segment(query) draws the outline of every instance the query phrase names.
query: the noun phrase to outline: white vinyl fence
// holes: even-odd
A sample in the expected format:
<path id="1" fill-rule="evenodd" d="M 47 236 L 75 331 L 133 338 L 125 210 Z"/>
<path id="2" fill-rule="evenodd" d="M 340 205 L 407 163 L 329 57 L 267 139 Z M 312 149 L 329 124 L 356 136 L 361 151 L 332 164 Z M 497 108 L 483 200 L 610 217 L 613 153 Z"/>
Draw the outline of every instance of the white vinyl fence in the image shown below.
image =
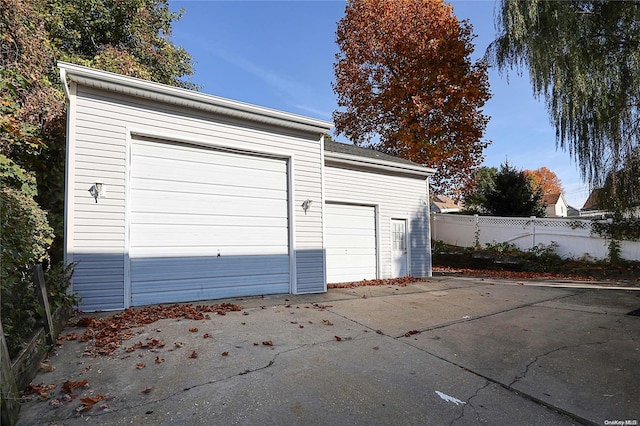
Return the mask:
<path id="1" fill-rule="evenodd" d="M 483 247 L 488 243 L 512 243 L 522 250 L 526 250 L 541 244 L 546 246 L 554 242 L 558 245 L 557 252 L 563 258 L 584 258 L 603 259 L 609 256 L 608 245 L 610 241 L 592 232 L 591 227 L 591 220 L 558 218 L 521 218 L 455 215 L 448 214 L 431 214 L 431 236 L 433 240 L 462 247 L 473 247 L 477 245 Z M 627 260 L 640 260 L 640 241 L 620 241 L 620 257 Z"/>

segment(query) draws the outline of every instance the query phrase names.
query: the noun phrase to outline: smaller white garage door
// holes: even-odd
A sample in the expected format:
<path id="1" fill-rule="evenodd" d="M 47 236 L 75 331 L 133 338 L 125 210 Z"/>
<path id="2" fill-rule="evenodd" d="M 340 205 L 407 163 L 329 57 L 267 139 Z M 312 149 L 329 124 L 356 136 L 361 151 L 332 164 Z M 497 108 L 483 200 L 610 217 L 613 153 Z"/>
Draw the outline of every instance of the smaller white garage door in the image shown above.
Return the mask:
<path id="1" fill-rule="evenodd" d="M 371 206 L 337 204 L 327 203 L 325 207 L 325 227 L 327 258 L 327 283 L 333 283 L 359 281 L 365 279 L 377 279 L 376 229 L 375 208 Z"/>

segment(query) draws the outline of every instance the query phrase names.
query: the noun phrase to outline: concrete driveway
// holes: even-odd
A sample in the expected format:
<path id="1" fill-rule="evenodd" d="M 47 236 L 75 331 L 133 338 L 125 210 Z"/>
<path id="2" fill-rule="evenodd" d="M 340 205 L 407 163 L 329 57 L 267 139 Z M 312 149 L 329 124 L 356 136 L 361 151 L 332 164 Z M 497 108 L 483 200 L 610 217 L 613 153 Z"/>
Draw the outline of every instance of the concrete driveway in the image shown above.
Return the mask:
<path id="1" fill-rule="evenodd" d="M 18 424 L 99 425 L 325 424 L 329 425 L 376 424 L 437 425 L 514 424 L 559 425 L 563 424 L 634 425 L 640 420 L 640 317 L 626 314 L 640 307 L 640 292 L 631 290 L 546 287 L 504 280 L 440 277 L 403 287 L 367 287 L 331 290 L 327 294 L 234 299 L 244 310 L 205 320 L 162 320 L 140 329 L 125 347 L 148 338 L 162 339 L 167 345 L 158 349 L 126 352 L 121 348 L 112 357 L 83 357 L 85 343 L 71 341 L 58 348 L 49 361 L 57 370 L 40 373 L 33 383 L 54 384 L 49 401 L 32 400 L 23 404 Z M 77 389 L 73 398 L 62 398 L 62 383 L 87 379 L 87 386 Z M 81 397 L 106 397 L 86 412 L 78 413 Z M 64 333 L 83 333 L 83 329 L 67 328 Z"/>

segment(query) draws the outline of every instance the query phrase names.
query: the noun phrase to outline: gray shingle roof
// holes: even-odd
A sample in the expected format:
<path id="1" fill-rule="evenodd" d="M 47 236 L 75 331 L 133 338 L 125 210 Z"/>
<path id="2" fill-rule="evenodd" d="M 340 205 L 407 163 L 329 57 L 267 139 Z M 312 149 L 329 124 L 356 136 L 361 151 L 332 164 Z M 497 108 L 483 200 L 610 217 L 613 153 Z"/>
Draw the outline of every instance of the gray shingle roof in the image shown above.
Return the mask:
<path id="1" fill-rule="evenodd" d="M 401 158 L 374 150 L 376 149 L 359 147 L 358 146 L 325 140 L 324 145 L 325 151 L 357 156 L 405 164 L 409 164 L 417 166 L 421 166 L 420 164 Z"/>

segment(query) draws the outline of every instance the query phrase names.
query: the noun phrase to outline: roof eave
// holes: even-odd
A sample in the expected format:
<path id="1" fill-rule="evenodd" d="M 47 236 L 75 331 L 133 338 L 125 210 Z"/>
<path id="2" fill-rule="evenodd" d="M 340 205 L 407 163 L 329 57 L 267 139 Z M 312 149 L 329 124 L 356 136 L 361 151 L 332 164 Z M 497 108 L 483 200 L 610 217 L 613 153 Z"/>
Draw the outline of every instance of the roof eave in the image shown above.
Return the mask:
<path id="1" fill-rule="evenodd" d="M 352 166 L 361 166 L 387 171 L 415 175 L 421 177 L 427 178 L 433 175 L 437 171 L 434 169 L 418 165 L 389 161 L 353 155 L 328 151 L 325 151 L 325 159 L 335 163 Z"/>
<path id="2" fill-rule="evenodd" d="M 66 79 L 88 86 L 139 97 L 202 110 L 219 114 L 272 125 L 315 133 L 326 133 L 333 127 L 333 123 L 300 115 L 285 112 L 202 93 L 131 77 L 59 61 L 58 66 L 67 92 Z"/>

